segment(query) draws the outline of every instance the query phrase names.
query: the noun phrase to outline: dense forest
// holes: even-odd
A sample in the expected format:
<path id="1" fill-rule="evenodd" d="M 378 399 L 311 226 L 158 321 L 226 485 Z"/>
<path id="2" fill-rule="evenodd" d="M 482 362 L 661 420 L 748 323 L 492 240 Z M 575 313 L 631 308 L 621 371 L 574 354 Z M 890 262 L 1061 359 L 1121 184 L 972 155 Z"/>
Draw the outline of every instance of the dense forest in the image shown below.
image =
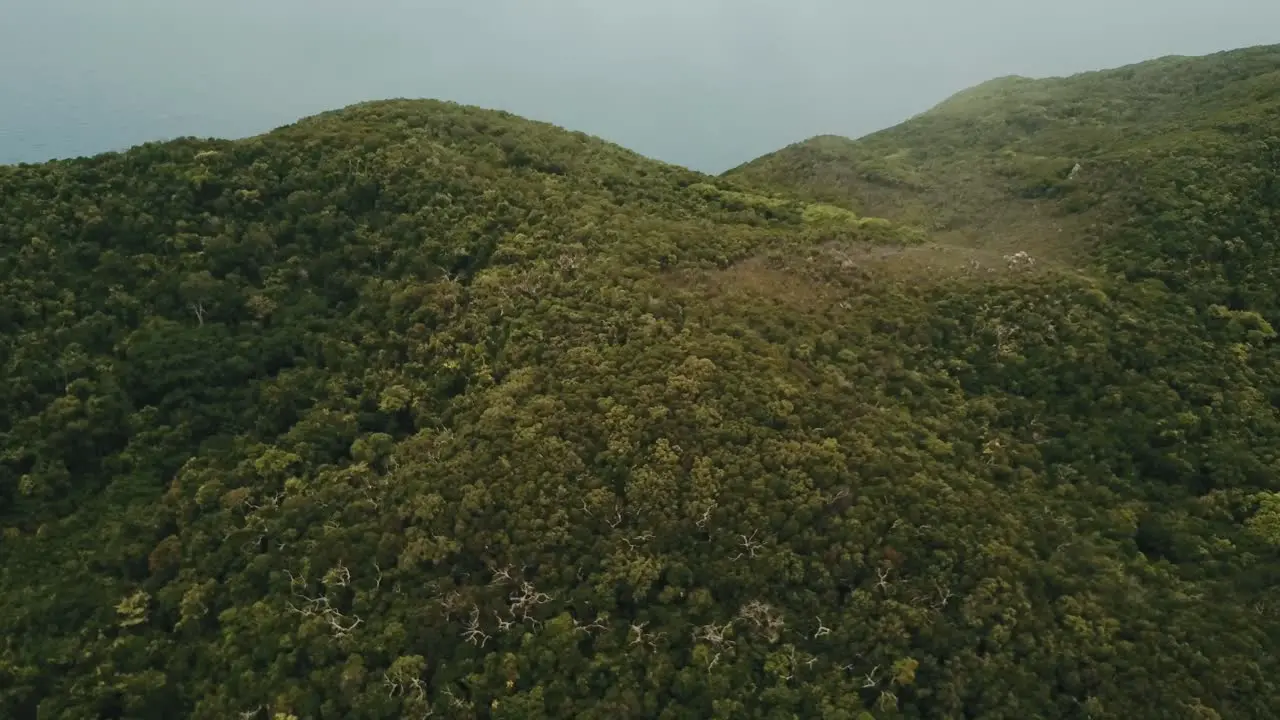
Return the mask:
<path id="1" fill-rule="evenodd" d="M 0 168 L 0 718 L 614 718 L 1270 718 L 1280 706 L 1280 111 L 1280 46 L 1151 63 L 1057 80 L 1003 79 L 977 87 L 900 126 L 857 141 L 826 137 L 796 145 L 717 178 L 653 161 L 597 139 L 501 113 L 434 101 L 368 102 L 241 141 L 181 139 L 88 158 Z"/>

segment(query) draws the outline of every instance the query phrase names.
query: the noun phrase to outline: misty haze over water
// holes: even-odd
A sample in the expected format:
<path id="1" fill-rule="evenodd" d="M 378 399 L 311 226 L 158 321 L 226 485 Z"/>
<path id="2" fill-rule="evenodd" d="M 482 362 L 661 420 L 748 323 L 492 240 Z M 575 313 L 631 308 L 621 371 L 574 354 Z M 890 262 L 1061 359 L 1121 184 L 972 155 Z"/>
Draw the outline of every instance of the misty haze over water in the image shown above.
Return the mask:
<path id="1" fill-rule="evenodd" d="M 215 3 L 186 0 L 6 0 L 0 24 L 0 164 L 89 154 L 182 135 L 237 137 L 263 132 L 303 116 L 360 101 L 393 97 L 430 97 L 502 109 L 604 137 L 660 159 L 714 173 L 812 135 L 828 133 L 856 136 L 896 123 L 977 82 L 1005 74 L 1055 75 L 1119 65 L 1169 54 L 1195 54 L 1280 41 L 1280 4 L 1269 0 L 1078 0 L 1074 4 L 1020 0 L 852 2 L 845 0 L 622 0 L 596 3 L 585 0 L 474 0 L 465 3 L 399 0 L 227 0 Z"/>

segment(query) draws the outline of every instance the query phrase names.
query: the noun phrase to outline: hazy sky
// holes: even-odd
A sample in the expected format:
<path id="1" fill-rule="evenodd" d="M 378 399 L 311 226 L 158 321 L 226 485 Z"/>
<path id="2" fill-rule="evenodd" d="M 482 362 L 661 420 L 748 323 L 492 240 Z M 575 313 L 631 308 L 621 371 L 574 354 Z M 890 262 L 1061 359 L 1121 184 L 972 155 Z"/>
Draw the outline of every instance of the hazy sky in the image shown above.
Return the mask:
<path id="1" fill-rule="evenodd" d="M 0 163 L 97 152 L 179 135 L 241 136 L 261 132 L 312 113 L 367 99 L 428 96 L 503 109 L 605 137 L 651 156 L 708 171 L 718 171 L 820 132 L 856 136 L 893 124 L 970 85 L 1001 74 L 1054 75 L 1118 65 L 1167 54 L 1201 54 L 1234 47 L 1280 42 L 1280 0 L 453 0 L 0 0 Z"/>

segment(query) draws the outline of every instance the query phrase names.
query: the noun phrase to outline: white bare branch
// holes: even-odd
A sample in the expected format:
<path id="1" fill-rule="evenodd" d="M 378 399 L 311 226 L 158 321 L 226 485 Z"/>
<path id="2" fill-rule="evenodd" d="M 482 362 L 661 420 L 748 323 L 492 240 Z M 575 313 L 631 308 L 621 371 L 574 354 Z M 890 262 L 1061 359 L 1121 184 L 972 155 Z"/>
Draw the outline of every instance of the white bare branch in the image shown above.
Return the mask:
<path id="1" fill-rule="evenodd" d="M 478 606 L 473 604 L 471 615 L 469 620 L 465 626 L 462 636 L 466 642 L 477 646 L 483 648 L 485 644 L 492 637 L 480 630 L 480 610 Z"/>
<path id="2" fill-rule="evenodd" d="M 710 520 L 712 511 L 717 507 L 717 503 L 713 500 L 704 511 L 700 518 L 695 523 L 699 529 L 705 529 Z"/>
<path id="3" fill-rule="evenodd" d="M 300 577 L 294 576 L 290 570 L 284 568 L 283 572 L 290 579 L 290 587 L 295 590 L 302 587 L 305 587 L 307 582 L 305 576 Z"/>
<path id="4" fill-rule="evenodd" d="M 383 672 L 383 685 L 388 688 L 388 697 L 391 698 L 403 694 L 403 684 L 391 678 L 387 672 Z"/>
<path id="5" fill-rule="evenodd" d="M 452 707 L 460 709 L 466 709 L 470 707 L 471 703 L 458 697 L 452 690 L 451 688 L 445 688 L 442 693 L 448 698 Z"/>
<path id="6" fill-rule="evenodd" d="M 331 610 L 327 616 L 326 620 L 334 631 L 335 637 L 344 637 L 350 634 L 362 621 L 358 616 L 351 620 L 347 618 L 335 610 Z"/>
<path id="7" fill-rule="evenodd" d="M 637 624 L 633 622 L 630 626 L 630 633 L 634 634 L 629 644 L 633 645 L 644 643 L 646 635 L 645 636 L 644 628 L 649 624 L 646 622 Z"/>
<path id="8" fill-rule="evenodd" d="M 589 624 L 575 619 L 573 621 L 575 631 L 587 634 L 594 632 L 604 632 L 608 630 L 608 622 L 606 617 L 602 615 L 597 615 L 596 619 Z"/>
<path id="9" fill-rule="evenodd" d="M 512 570 L 512 566 L 508 565 L 502 568 L 495 570 L 490 585 L 496 585 L 504 583 L 513 583 L 514 579 L 511 574 Z"/>
<path id="10" fill-rule="evenodd" d="M 771 606 L 758 600 L 752 602 L 740 609 L 739 617 L 751 623 L 758 630 L 764 633 L 771 642 L 777 642 L 785 625 L 784 617 Z"/>
<path id="11" fill-rule="evenodd" d="M 754 540 L 759 530 L 754 530 L 750 536 L 740 535 L 741 545 L 750 558 L 756 557 L 756 552 L 763 547 L 763 543 Z"/>
<path id="12" fill-rule="evenodd" d="M 887 591 L 890 585 L 888 578 L 891 572 L 891 568 L 878 568 L 877 571 L 878 580 L 875 585 L 876 588 Z"/>
<path id="13" fill-rule="evenodd" d="M 713 623 L 701 626 L 695 627 L 693 631 L 693 642 L 704 641 L 716 648 L 720 648 L 735 645 L 734 641 L 727 638 L 726 633 L 733 627 L 733 620 L 722 625 L 717 625 Z"/>

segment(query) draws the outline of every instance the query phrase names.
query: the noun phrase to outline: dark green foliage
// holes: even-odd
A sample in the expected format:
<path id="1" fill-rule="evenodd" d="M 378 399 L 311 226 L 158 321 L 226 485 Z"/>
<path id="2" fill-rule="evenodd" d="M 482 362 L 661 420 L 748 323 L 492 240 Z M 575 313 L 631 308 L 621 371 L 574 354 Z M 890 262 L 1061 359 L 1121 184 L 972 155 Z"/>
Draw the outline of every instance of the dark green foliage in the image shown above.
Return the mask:
<path id="1" fill-rule="evenodd" d="M 1280 702 L 1280 539 L 1280 354 L 1277 350 L 1275 120 L 1194 150 L 1169 134 L 1115 152 L 1087 272 L 931 242 L 916 230 L 663 165 L 581 135 L 499 114 L 436 102 L 362 104 L 240 142 L 181 140 L 88 159 L 0 170 L 0 363 L 0 716 L 17 718 L 452 717 L 529 718 L 1270 717 Z M 1028 164 L 1023 194 L 1051 197 L 1065 166 L 1051 159 Z"/>

